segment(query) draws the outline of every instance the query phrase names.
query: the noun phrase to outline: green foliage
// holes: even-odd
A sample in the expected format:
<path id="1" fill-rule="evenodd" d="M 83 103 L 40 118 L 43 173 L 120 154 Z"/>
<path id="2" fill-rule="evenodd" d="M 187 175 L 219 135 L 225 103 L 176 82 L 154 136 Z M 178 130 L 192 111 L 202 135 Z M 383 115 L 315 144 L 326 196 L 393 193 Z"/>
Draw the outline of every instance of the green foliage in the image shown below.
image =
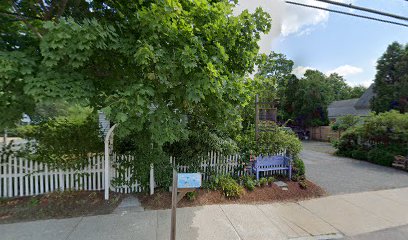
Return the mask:
<path id="1" fill-rule="evenodd" d="M 327 108 L 330 103 L 337 100 L 343 100 L 357 97 L 364 88 L 359 87 L 355 90 L 346 83 L 343 77 L 335 73 L 328 76 L 316 70 L 307 70 L 302 79 L 297 79 L 295 75 L 287 80 L 287 84 L 282 93 L 280 107 L 282 116 L 285 120 L 292 119 L 299 125 L 304 127 L 325 125 L 328 124 L 327 112 Z"/>
<path id="2" fill-rule="evenodd" d="M 387 150 L 387 149 L 381 147 L 377 147 L 372 149 L 368 152 L 368 161 L 372 162 L 373 163 L 385 166 L 391 166 L 393 161 L 394 161 L 394 155 L 388 151 Z"/>
<path id="3" fill-rule="evenodd" d="M 338 142 L 334 145 L 337 149 L 337 153 L 340 155 L 368 161 L 386 166 L 390 166 L 393 160 L 393 156 L 398 155 L 408 155 L 408 113 L 402 114 L 394 110 L 394 111 L 381 113 L 377 115 L 373 114 L 366 118 L 363 123 L 354 126 L 344 132 Z"/>
<path id="4" fill-rule="evenodd" d="M 408 76 L 407 78 L 408 70 L 408 45 L 404 45 L 394 42 L 389 45 L 385 53 L 381 56 L 377 62 L 377 73 L 375 77 L 374 86 L 373 90 L 375 94 L 371 102 L 372 110 L 379 112 L 389 111 L 391 109 L 396 109 L 403 113 L 408 112 Z"/>
<path id="5" fill-rule="evenodd" d="M 355 159 L 363 160 L 367 160 L 368 156 L 367 151 L 363 149 L 355 149 L 350 152 L 350 157 L 351 157 Z"/>
<path id="6" fill-rule="evenodd" d="M 344 131 L 352 127 L 353 127 L 362 122 L 362 121 L 361 117 L 353 115 L 344 115 L 346 116 L 339 117 L 336 121 L 335 123 L 331 124 L 331 129 L 337 131 L 337 130 L 341 131 Z"/>
<path id="7" fill-rule="evenodd" d="M 293 177 L 295 180 L 304 179 L 305 177 L 305 166 L 303 160 L 298 157 L 295 157 L 293 161 Z"/>
<path id="8" fill-rule="evenodd" d="M 97 118 L 91 108 L 84 108 L 77 106 L 69 107 L 67 115 L 54 118 L 50 118 L 48 121 L 42 122 L 37 125 L 30 125 L 22 126 L 18 129 L 20 136 L 30 140 L 23 152 L 27 158 L 37 161 L 48 163 L 50 166 L 62 168 L 78 168 L 82 167 L 88 163 L 88 157 L 93 153 L 101 153 L 103 150 L 103 143 L 98 124 Z"/>
<path id="9" fill-rule="evenodd" d="M 299 185 L 301 189 L 307 189 L 308 186 L 306 181 L 304 180 L 302 180 L 298 182 Z"/>
<path id="10" fill-rule="evenodd" d="M 193 201 L 196 200 L 197 196 L 197 192 L 195 191 L 191 191 L 193 192 L 188 192 L 187 191 L 186 196 L 189 201 Z"/>
<path id="11" fill-rule="evenodd" d="M 253 177 L 251 176 L 245 176 L 242 178 L 243 186 L 249 191 L 253 191 L 255 189 L 256 183 Z"/>
<path id="12" fill-rule="evenodd" d="M 229 175 L 222 175 L 224 176 L 219 176 L 214 179 L 213 187 L 214 185 L 216 190 L 221 190 L 225 196 L 225 197 L 230 198 L 239 198 L 244 192 L 242 186 L 241 186 L 237 183 L 235 179 L 234 179 Z"/>
<path id="13" fill-rule="evenodd" d="M 259 181 L 259 185 L 262 187 L 266 186 L 268 183 L 268 179 L 264 177 L 262 178 L 260 178 Z"/>
<path id="14" fill-rule="evenodd" d="M 267 178 L 267 181 L 270 186 L 274 181 L 275 183 L 275 178 L 271 176 Z"/>
<path id="15" fill-rule="evenodd" d="M 253 71 L 259 48 L 258 43 L 262 33 L 268 32 L 271 26 L 270 16 L 259 8 L 252 13 L 245 11 L 239 14 L 232 14 L 237 1 L 189 1 L 185 0 L 165 1 L 51 1 L 43 6 L 30 0 L 10 1 L 0 5 L 0 27 L 2 31 L 0 38 L 0 110 L 2 126 L 11 126 L 20 119 L 22 113 L 33 114 L 35 106 L 47 102 L 66 102 L 70 105 L 77 103 L 90 106 L 94 109 L 102 109 L 112 123 L 120 123 L 114 134 L 121 139 L 132 136 L 133 145 L 141 145 L 148 149 L 155 148 L 143 165 L 134 170 L 140 172 L 146 169 L 147 161 L 158 164 L 156 170 L 166 172 L 169 166 L 153 159 L 188 147 L 191 151 L 181 152 L 178 156 L 181 162 L 193 156 L 195 160 L 209 148 L 216 150 L 234 149 L 233 140 L 240 130 L 240 106 L 248 103 L 246 74 Z M 141 152 L 139 148 L 125 147 L 127 152 Z M 24 16 L 24 22 L 19 16 Z"/>
<path id="16" fill-rule="evenodd" d="M 258 141 L 255 140 L 255 130 L 248 131 L 240 136 L 237 140 L 241 151 L 245 159 L 249 160 L 249 153 L 256 156 L 260 154 L 276 154 L 285 152 L 292 157 L 296 157 L 300 152 L 302 148 L 301 142 L 294 133 L 286 131 L 281 127 L 279 127 L 274 124 L 272 124 L 267 132 L 260 132 Z"/>
<path id="17" fill-rule="evenodd" d="M 245 11 L 238 15 L 231 14 L 236 3 L 229 1 L 154 1 L 100 2 L 80 0 L 63 6 L 53 2 L 42 8 L 35 5 L 38 14 L 33 15 L 33 10 L 27 7 L 28 1 L 17 2 L 15 7 L 11 7 L 11 2 L 0 6 L 7 14 L 8 21 L 19 21 L 14 16 L 31 16 L 26 19 L 28 24 L 14 24 L 14 30 L 2 23 L 14 39 L 3 39 L 0 54 L 1 63 L 0 85 L 12 90 L 4 96 L 0 96 L 1 106 L 7 106 L 8 114 L 16 119 L 28 110 L 13 105 L 30 106 L 22 100 L 41 102 L 47 100 L 89 101 L 90 105 L 96 109 L 102 108 L 112 122 L 121 124 L 117 131 L 121 136 L 146 129 L 150 132 L 151 142 L 160 145 L 171 143 L 187 138 L 190 130 L 187 116 L 204 105 L 201 116 L 206 120 L 218 118 L 215 124 L 228 126 L 233 116 L 237 114 L 237 107 L 246 100 L 243 78 L 246 73 L 252 71 L 259 47 L 257 43 L 261 34 L 270 30 L 270 16 L 259 8 L 252 13 Z M 27 40 L 31 44 L 22 44 L 22 40 Z M 14 45 L 14 49 L 6 48 Z M 216 129 L 213 125 L 210 130 Z"/>

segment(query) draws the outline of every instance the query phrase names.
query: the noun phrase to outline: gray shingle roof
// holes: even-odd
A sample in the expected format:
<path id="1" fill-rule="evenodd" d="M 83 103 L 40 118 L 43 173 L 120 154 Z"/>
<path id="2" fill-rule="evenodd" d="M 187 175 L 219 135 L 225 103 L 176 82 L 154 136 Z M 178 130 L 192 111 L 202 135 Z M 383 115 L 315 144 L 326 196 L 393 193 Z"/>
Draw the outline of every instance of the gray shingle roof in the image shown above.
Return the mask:
<path id="1" fill-rule="evenodd" d="M 355 98 L 356 99 L 352 99 L 337 101 L 335 101 L 328 106 L 328 117 L 330 118 L 334 118 L 346 115 L 348 115 L 365 116 L 369 114 L 370 110 L 369 108 L 363 109 L 359 109 L 355 108 L 355 104 L 357 103 L 359 99 Z"/>
<path id="2" fill-rule="evenodd" d="M 370 102 L 374 95 L 373 88 L 374 84 L 371 84 L 370 86 L 363 94 L 358 100 L 355 105 L 355 108 L 360 109 L 370 109 Z"/>

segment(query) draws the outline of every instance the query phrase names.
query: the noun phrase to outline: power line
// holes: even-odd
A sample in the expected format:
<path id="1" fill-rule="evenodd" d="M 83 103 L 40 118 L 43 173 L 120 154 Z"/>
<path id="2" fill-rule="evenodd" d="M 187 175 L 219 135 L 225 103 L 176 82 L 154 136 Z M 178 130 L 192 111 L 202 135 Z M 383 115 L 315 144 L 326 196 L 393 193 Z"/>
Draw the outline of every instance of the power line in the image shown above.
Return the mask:
<path id="1" fill-rule="evenodd" d="M 347 4 L 339 2 L 337 2 L 329 0 L 315 0 L 318 1 L 323 2 L 339 6 L 349 8 L 358 10 L 372 13 L 385 16 L 394 18 L 402 20 L 408 21 L 408 18 L 406 17 L 401 16 L 389 13 L 376 10 L 363 7 L 357 6 L 351 4 Z"/>
<path id="2" fill-rule="evenodd" d="M 376 18 L 367 16 L 355 14 L 342 11 L 334 10 L 316 6 L 304 4 L 299 3 L 290 1 L 285 1 L 286 3 L 301 6 L 311 8 L 313 8 L 326 11 L 342 14 L 357 17 L 372 20 L 387 23 L 401 26 L 408 27 L 408 25 L 406 24 L 392 21 Z"/>

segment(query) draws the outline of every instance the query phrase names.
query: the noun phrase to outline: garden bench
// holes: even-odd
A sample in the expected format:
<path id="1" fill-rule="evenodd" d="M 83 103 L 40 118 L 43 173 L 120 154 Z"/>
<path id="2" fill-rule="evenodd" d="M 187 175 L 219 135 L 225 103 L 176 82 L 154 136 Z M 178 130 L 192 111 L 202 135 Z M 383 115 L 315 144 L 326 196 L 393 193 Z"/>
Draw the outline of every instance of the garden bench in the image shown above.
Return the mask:
<path id="1" fill-rule="evenodd" d="M 291 179 L 292 172 L 292 168 L 291 163 L 292 159 L 288 157 L 284 156 L 275 155 L 273 156 L 263 156 L 261 155 L 257 157 L 252 166 L 252 170 L 256 175 L 256 179 L 259 180 L 259 174 L 260 172 L 264 172 L 276 170 L 286 170 L 286 171 L 288 175 L 289 179 Z"/>

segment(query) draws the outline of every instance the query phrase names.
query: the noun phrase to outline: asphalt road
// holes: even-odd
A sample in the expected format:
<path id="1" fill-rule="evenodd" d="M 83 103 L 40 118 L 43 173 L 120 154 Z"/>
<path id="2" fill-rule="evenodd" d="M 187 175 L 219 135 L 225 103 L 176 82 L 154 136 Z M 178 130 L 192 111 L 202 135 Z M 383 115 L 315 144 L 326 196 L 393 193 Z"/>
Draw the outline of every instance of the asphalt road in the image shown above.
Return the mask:
<path id="1" fill-rule="evenodd" d="M 388 189 L 397 188 L 408 187 L 408 172 L 388 167 L 379 166 L 368 162 L 341 157 L 333 155 L 334 150 L 329 143 L 308 141 L 303 143 L 304 149 L 301 154 L 301 158 L 304 160 L 306 168 L 306 177 L 325 189 L 330 195 L 337 194 L 350 193 Z"/>

